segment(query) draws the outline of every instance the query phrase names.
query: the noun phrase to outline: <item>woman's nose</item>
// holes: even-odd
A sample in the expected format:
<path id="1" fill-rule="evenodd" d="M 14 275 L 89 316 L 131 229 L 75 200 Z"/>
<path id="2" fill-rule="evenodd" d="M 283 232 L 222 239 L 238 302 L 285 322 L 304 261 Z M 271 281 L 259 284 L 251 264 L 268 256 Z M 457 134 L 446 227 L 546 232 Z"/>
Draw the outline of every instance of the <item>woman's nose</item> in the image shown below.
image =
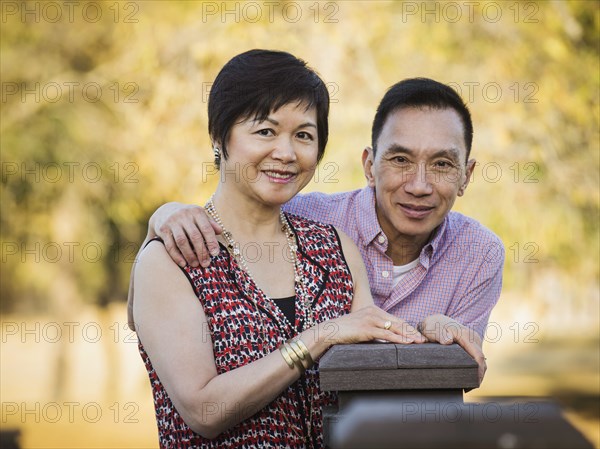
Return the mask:
<path id="1" fill-rule="evenodd" d="M 293 143 L 289 138 L 281 136 L 281 138 L 277 139 L 274 143 L 274 147 L 272 153 L 272 158 L 286 162 L 294 162 L 297 158 L 295 149 Z"/>

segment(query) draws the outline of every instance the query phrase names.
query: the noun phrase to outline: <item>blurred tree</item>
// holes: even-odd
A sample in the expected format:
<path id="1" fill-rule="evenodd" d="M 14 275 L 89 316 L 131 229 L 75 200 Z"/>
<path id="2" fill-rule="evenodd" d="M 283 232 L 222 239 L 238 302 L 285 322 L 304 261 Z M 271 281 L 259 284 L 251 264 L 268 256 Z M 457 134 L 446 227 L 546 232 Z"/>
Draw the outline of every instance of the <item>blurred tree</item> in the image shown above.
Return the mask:
<path id="1" fill-rule="evenodd" d="M 328 82 L 332 93 L 331 139 L 319 180 L 308 188 L 333 191 L 363 186 L 359 152 L 369 143 L 371 118 L 385 89 L 402 78 L 425 75 L 454 85 L 470 104 L 475 120 L 474 155 L 480 162 L 467 196 L 456 207 L 477 218 L 501 235 L 507 247 L 506 288 L 531 293 L 530 286 L 550 272 L 580 279 L 572 296 L 595 290 L 599 281 L 599 52 L 599 2 L 478 2 L 468 11 L 463 4 L 459 21 L 444 3 L 428 4 L 438 14 L 408 13 L 418 2 L 351 2 L 302 4 L 302 17 L 295 21 L 285 14 L 290 2 L 278 2 L 271 13 L 250 21 L 238 12 L 237 19 L 207 14 L 207 2 L 128 2 L 102 5 L 104 15 L 93 23 L 78 16 L 70 22 L 66 14 L 56 23 L 18 14 L 3 20 L 0 35 L 2 89 L 1 134 L 2 160 L 1 225 L 2 249 L 2 311 L 25 310 L 65 311 L 85 302 L 102 306 L 125 299 L 131 262 L 144 235 L 148 216 L 160 204 L 169 200 L 204 202 L 215 184 L 206 128 L 206 95 L 219 68 L 233 55 L 252 47 L 281 48 L 306 59 Z M 491 20 L 492 3 L 503 12 L 499 20 Z M 242 7 L 233 1 L 225 6 L 234 11 Z M 527 256 L 538 263 L 525 264 Z M 33 9 L 38 1 L 25 3 Z M 595 301 L 587 296 L 577 301 Z"/>

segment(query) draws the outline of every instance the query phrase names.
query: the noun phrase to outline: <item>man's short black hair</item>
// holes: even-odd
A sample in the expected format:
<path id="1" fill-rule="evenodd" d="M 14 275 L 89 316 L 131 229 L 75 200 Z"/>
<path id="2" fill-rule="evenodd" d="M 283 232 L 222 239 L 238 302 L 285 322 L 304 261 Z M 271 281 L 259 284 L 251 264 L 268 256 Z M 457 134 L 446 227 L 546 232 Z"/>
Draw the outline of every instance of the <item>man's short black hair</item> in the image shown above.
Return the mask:
<path id="1" fill-rule="evenodd" d="M 390 114 L 405 108 L 418 108 L 451 109 L 455 110 L 461 119 L 464 130 L 464 139 L 467 152 L 467 161 L 470 154 L 473 136 L 473 127 L 470 113 L 465 103 L 456 91 L 449 86 L 428 78 L 414 78 L 401 81 L 390 88 L 385 94 L 378 107 L 372 126 L 372 148 L 375 153 L 377 142 L 386 120 Z"/>
<path id="2" fill-rule="evenodd" d="M 315 106 L 316 111 L 318 139 L 318 161 L 322 159 L 328 138 L 329 93 L 324 83 L 314 70 L 307 66 L 306 62 L 286 52 L 254 49 L 238 55 L 225 64 L 217 76 L 211 88 L 208 104 L 209 133 L 213 141 L 219 142 L 224 160 L 228 157 L 227 144 L 231 130 L 236 123 L 248 118 L 263 120 L 272 112 L 287 104 L 296 103 L 306 105 L 307 110 Z"/>

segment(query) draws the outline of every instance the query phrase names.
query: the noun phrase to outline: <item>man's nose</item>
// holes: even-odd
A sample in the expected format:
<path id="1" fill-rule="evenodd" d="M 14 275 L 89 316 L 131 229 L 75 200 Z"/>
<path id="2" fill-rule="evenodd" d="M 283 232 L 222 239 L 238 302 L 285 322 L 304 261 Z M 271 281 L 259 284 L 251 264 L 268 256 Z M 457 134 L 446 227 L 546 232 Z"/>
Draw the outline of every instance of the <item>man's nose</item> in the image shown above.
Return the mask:
<path id="1" fill-rule="evenodd" d="M 405 178 L 404 188 L 406 192 L 416 196 L 424 196 L 433 193 L 433 188 L 428 176 L 425 164 L 416 164 L 412 169 L 404 174 Z"/>

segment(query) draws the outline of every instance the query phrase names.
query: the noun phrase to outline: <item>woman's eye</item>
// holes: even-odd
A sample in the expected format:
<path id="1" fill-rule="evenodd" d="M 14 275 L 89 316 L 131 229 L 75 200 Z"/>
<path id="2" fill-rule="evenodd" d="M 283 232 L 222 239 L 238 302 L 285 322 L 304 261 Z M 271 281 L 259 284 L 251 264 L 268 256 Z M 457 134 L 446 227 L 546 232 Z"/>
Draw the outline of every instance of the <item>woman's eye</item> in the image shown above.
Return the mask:
<path id="1" fill-rule="evenodd" d="M 313 136 L 310 133 L 306 132 L 299 132 L 297 135 L 297 137 L 303 140 L 314 140 Z"/>
<path id="2" fill-rule="evenodd" d="M 270 129 L 266 128 L 268 129 L 263 129 L 259 130 L 256 132 L 258 135 L 265 136 L 270 136 L 274 134 L 272 129 Z"/>

